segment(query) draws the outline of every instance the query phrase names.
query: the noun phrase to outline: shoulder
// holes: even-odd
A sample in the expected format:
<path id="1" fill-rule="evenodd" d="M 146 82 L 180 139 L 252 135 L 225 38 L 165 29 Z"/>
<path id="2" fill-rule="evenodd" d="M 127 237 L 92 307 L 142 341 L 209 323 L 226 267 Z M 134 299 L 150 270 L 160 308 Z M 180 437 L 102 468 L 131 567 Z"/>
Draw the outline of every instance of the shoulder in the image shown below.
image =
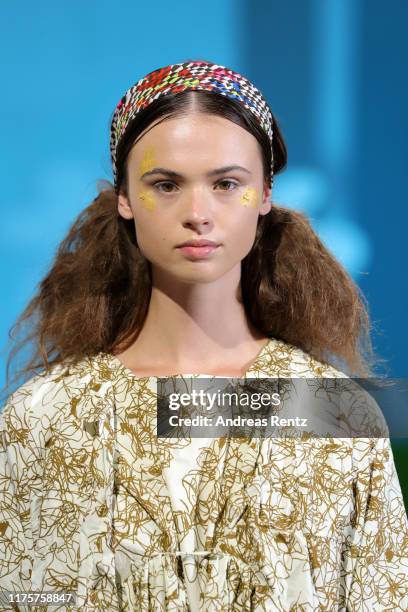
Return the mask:
<path id="1" fill-rule="evenodd" d="M 383 412 L 377 400 L 381 395 L 381 385 L 377 388 L 368 381 L 368 390 L 364 379 L 351 377 L 334 366 L 316 359 L 301 349 L 284 341 L 272 338 L 259 364 L 259 377 L 274 377 L 298 379 L 315 379 L 314 381 L 296 380 L 293 384 L 297 391 L 297 395 L 302 398 L 305 402 L 313 399 L 314 405 L 318 405 L 318 400 L 326 413 L 330 413 L 341 426 L 337 431 L 339 436 L 365 437 L 370 438 L 389 437 L 389 429 Z"/>
<path id="2" fill-rule="evenodd" d="M 45 416 L 52 418 L 58 415 L 62 416 L 67 411 L 75 416 L 75 409 L 77 404 L 81 399 L 102 393 L 109 385 L 112 373 L 106 367 L 106 361 L 101 353 L 93 356 L 84 357 L 74 363 L 64 362 L 54 365 L 47 371 L 43 371 L 33 376 L 21 385 L 12 393 L 8 397 L 0 413 L 0 417 L 4 425 L 19 422 L 29 424 L 33 426 Z"/>
<path id="3" fill-rule="evenodd" d="M 279 339 L 271 338 L 266 348 L 264 358 L 260 364 L 261 368 L 267 376 L 296 377 L 315 378 L 313 377 L 330 378 L 348 378 L 347 374 L 327 363 L 319 361 L 300 348 Z"/>

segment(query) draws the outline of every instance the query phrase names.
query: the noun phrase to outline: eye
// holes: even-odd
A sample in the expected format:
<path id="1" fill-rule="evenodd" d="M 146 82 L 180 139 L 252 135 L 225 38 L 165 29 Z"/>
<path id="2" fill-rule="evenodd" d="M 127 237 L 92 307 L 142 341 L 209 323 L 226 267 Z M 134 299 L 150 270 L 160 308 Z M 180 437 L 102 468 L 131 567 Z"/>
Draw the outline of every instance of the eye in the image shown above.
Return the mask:
<path id="1" fill-rule="evenodd" d="M 166 193 L 172 193 L 172 190 L 168 190 L 167 188 L 161 189 L 162 188 L 167 186 L 174 187 L 175 187 L 175 184 L 169 181 L 161 181 L 154 183 L 153 187 L 154 186 L 159 192 Z"/>
<path id="2" fill-rule="evenodd" d="M 222 189 L 220 190 L 225 191 L 231 191 L 236 187 L 238 186 L 238 183 L 234 181 L 232 181 L 228 179 L 224 179 L 220 181 L 219 180 L 218 185 L 225 185 L 225 184 L 234 186 L 232 188 Z"/>

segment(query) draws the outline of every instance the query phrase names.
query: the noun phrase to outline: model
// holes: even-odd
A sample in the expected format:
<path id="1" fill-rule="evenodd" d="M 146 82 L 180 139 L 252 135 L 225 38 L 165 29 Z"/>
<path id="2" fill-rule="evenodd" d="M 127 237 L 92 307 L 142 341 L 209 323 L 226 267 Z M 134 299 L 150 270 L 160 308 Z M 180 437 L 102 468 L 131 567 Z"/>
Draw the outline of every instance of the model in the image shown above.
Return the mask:
<path id="1" fill-rule="evenodd" d="M 95 200 L 80 215 L 59 248 L 51 268 L 15 328 L 32 320 L 31 338 L 35 353 L 26 368 L 27 380 L 9 395 L 2 414 L 0 549 L 0 591 L 75 593 L 75 604 L 61 599 L 55 610 L 172 611 L 406 610 L 408 606 L 408 521 L 388 437 L 300 438 L 157 438 L 156 377 L 174 376 L 178 381 L 188 376 L 335 378 L 370 375 L 368 314 L 358 287 L 320 241 L 304 215 L 272 202 L 273 176 L 285 167 L 287 156 L 283 136 L 264 96 L 247 78 L 227 67 L 200 60 L 170 65 L 150 72 L 128 90 L 112 114 L 110 142 L 114 182 L 104 184 Z"/>

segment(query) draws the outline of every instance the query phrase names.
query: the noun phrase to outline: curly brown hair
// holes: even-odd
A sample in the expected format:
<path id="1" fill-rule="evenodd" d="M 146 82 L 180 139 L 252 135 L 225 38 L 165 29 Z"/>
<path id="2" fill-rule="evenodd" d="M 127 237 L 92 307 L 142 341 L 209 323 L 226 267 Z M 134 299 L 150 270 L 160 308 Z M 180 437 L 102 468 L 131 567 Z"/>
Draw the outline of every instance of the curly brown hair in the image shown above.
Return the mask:
<path id="1" fill-rule="evenodd" d="M 194 95 L 200 112 L 218 115 L 234 122 L 250 132 L 258 141 L 262 157 L 265 181 L 270 184 L 271 150 L 270 141 L 251 113 L 238 102 L 212 92 L 188 90 L 158 98 L 133 119 L 119 145 L 117 158 L 118 176 L 118 190 L 108 180 L 98 183 L 98 196 L 77 217 L 58 249 L 49 271 L 39 284 L 38 290 L 10 330 L 9 337 L 15 344 L 7 360 L 7 389 L 9 385 L 10 361 L 25 345 L 31 344 L 32 354 L 16 376 L 31 376 L 39 369 L 47 371 L 54 365 L 64 361 L 73 362 L 100 352 L 118 353 L 129 347 L 139 334 L 147 314 L 151 292 L 151 267 L 138 248 L 133 220 L 127 220 L 120 216 L 117 209 L 119 189 L 127 193 L 127 157 L 136 139 L 154 122 L 188 113 Z M 253 248 L 241 263 L 241 295 L 247 318 L 264 336 L 277 338 L 300 348 L 319 361 L 340 367 L 351 375 L 371 376 L 374 357 L 370 336 L 371 326 L 365 298 L 357 285 L 317 236 L 304 214 L 273 203 L 271 211 L 259 219 Z M 287 163 L 287 150 L 277 120 L 273 117 L 273 147 L 274 175 L 283 170 Z M 18 334 L 26 323 L 30 328 L 18 342 Z"/>

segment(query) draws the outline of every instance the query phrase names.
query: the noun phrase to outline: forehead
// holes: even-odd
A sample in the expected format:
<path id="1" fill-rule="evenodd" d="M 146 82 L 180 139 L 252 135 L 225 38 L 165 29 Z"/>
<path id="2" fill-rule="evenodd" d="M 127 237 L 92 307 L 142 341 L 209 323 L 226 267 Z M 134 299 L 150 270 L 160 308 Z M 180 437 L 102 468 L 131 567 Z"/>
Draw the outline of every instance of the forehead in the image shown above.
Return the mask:
<path id="1" fill-rule="evenodd" d="M 173 161 L 177 161 L 176 157 L 185 158 L 205 159 L 209 156 L 219 159 L 234 156 L 236 162 L 251 162 L 259 163 L 261 159 L 261 151 L 259 143 L 253 135 L 237 124 L 220 116 L 200 113 L 190 113 L 185 115 L 161 120 L 150 126 L 137 140 L 133 146 L 129 156 L 129 162 L 139 160 L 147 151 L 161 157 L 172 156 Z"/>

